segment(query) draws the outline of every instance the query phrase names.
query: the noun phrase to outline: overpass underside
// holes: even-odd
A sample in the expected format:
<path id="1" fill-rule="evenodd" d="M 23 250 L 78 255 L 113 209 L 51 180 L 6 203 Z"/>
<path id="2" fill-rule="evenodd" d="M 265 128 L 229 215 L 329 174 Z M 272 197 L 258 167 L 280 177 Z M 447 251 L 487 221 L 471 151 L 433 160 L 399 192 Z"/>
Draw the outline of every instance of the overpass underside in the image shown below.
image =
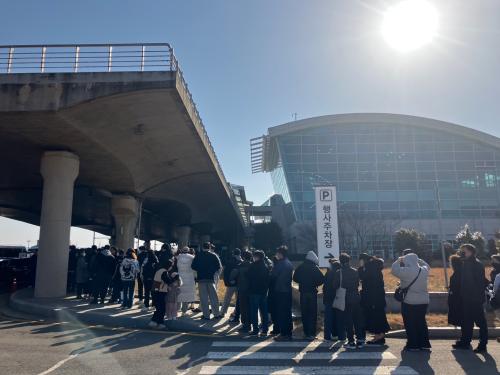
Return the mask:
<path id="1" fill-rule="evenodd" d="M 198 242 L 210 235 L 228 244 L 235 244 L 243 235 L 242 218 L 238 215 L 230 187 L 226 181 L 182 76 L 176 65 L 167 71 L 92 72 L 60 73 L 20 73 L 0 74 L 0 215 L 41 226 L 40 251 L 43 251 L 43 221 L 61 223 L 65 209 L 72 225 L 111 235 L 119 247 L 132 247 L 134 235 L 140 233 L 140 239 L 177 240 L 183 244 Z"/>

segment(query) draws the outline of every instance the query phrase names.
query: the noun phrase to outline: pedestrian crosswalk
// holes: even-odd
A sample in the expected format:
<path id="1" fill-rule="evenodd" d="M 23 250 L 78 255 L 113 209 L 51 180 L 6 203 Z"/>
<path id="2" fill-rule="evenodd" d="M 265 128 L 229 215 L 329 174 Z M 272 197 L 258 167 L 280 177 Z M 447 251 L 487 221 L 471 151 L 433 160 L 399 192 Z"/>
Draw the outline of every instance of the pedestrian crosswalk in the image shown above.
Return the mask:
<path id="1" fill-rule="evenodd" d="M 394 354 L 381 348 L 368 348 L 361 350 L 343 350 L 341 346 L 319 341 L 287 341 L 279 342 L 271 340 L 255 341 L 216 341 L 211 344 L 210 351 L 206 354 L 205 359 L 210 362 L 200 368 L 198 374 L 203 375 L 331 375 L 414 375 L 419 374 L 410 366 L 400 366 L 398 359 Z"/>

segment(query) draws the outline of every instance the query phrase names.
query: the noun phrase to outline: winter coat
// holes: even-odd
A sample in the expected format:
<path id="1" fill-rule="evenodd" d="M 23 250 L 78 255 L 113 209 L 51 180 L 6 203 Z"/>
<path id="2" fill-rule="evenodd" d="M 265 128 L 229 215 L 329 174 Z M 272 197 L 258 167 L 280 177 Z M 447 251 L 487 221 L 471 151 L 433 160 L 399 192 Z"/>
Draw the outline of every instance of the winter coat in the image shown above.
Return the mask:
<path id="1" fill-rule="evenodd" d="M 346 289 L 345 303 L 348 305 L 356 304 L 360 302 L 359 287 L 359 276 L 357 270 L 353 268 L 348 264 L 342 264 L 339 270 L 335 272 L 333 283 L 333 289 L 336 293 L 337 289 L 341 287 Z M 341 276 L 342 278 L 342 283 L 341 280 Z"/>
<path id="2" fill-rule="evenodd" d="M 250 267 L 252 263 L 249 261 L 244 260 L 238 267 L 237 284 L 238 292 L 241 293 L 248 293 L 249 289 L 250 279 L 249 281 L 250 276 L 248 272 Z"/>
<path id="3" fill-rule="evenodd" d="M 137 260 L 130 258 L 124 258 L 120 265 L 119 272 L 120 272 L 121 280 L 124 281 L 135 281 L 136 278 L 139 273 L 139 264 Z"/>
<path id="4" fill-rule="evenodd" d="M 197 282 L 204 281 L 214 282 L 215 276 L 219 271 L 222 267 L 219 257 L 215 254 L 207 250 L 203 250 L 195 256 L 191 266 L 193 270 L 197 271 Z"/>
<path id="5" fill-rule="evenodd" d="M 457 270 L 451 275 L 450 279 L 448 297 L 448 323 L 455 326 L 461 326 L 463 322 L 462 310 L 462 302 L 460 289 L 461 277 L 461 270 Z"/>
<path id="6" fill-rule="evenodd" d="M 299 284 L 299 289 L 300 293 L 317 293 L 317 287 L 323 284 L 325 278 L 317 265 L 312 261 L 307 259 L 299 266 L 298 266 L 293 275 L 293 281 Z"/>
<path id="7" fill-rule="evenodd" d="M 140 268 L 140 275 L 142 280 L 145 281 L 150 281 L 154 279 L 154 275 L 156 270 L 158 266 L 158 259 L 154 253 L 152 252 L 146 252 L 146 255 L 142 261 L 142 264 L 139 260 Z"/>
<path id="8" fill-rule="evenodd" d="M 114 274 L 116 263 L 115 259 L 109 251 L 104 251 L 99 253 L 93 258 L 90 269 L 91 269 L 91 276 L 97 280 L 102 281 L 110 280 Z"/>
<path id="9" fill-rule="evenodd" d="M 76 283 L 83 284 L 83 283 L 87 283 L 89 279 L 89 273 L 88 264 L 86 258 L 82 256 L 77 257 L 76 268 Z"/>
<path id="10" fill-rule="evenodd" d="M 273 286 L 274 292 L 281 293 L 292 293 L 292 278 L 294 269 L 292 264 L 287 258 L 280 260 L 276 261 L 272 270 L 271 277 L 271 282 Z"/>
<path id="11" fill-rule="evenodd" d="M 266 265 L 263 260 L 261 260 L 252 263 L 249 268 L 247 273 L 249 282 L 249 294 L 257 294 L 262 295 L 266 295 L 269 287 L 270 275 L 269 269 Z"/>
<path id="12" fill-rule="evenodd" d="M 183 282 L 180 288 L 180 293 L 178 296 L 178 302 L 192 302 L 196 300 L 195 281 L 195 273 L 191 267 L 194 257 L 193 255 L 186 253 L 181 253 L 177 258 L 177 266 L 179 274 Z"/>
<path id="13" fill-rule="evenodd" d="M 236 286 L 236 282 L 237 270 L 242 261 L 242 260 L 240 256 L 234 256 L 229 259 L 229 260 L 224 267 L 223 276 L 224 285 L 227 287 L 232 287 Z"/>
<path id="14" fill-rule="evenodd" d="M 418 305 L 429 304 L 428 282 L 428 278 L 430 267 L 426 262 L 418 258 L 417 254 L 411 253 L 403 257 L 403 265 L 401 265 L 399 259 L 394 262 L 391 269 L 392 274 L 396 277 L 400 279 L 400 284 L 401 288 L 405 288 L 409 286 L 419 273 L 419 269 L 421 269 L 420 274 L 409 290 L 404 301 L 404 303 L 411 305 Z"/>
<path id="15" fill-rule="evenodd" d="M 366 262 L 364 267 L 358 267 L 358 274 L 362 286 L 360 294 L 361 300 L 361 304 L 363 307 L 378 308 L 385 308 L 386 304 L 384 281 L 383 276 L 384 260 L 377 258 L 373 258 Z"/>
<path id="16" fill-rule="evenodd" d="M 471 257 L 463 260 L 460 282 L 460 290 L 462 298 L 462 302 L 467 305 L 472 304 L 483 304 L 485 301 L 485 289 L 488 283 L 485 276 L 485 266 L 475 257 Z"/>
<path id="17" fill-rule="evenodd" d="M 323 304 L 326 306 L 332 306 L 335 296 L 336 292 L 333 288 L 334 277 L 336 272 L 340 267 L 340 263 L 336 262 L 331 264 L 325 276 L 325 281 L 323 287 Z"/>
<path id="18" fill-rule="evenodd" d="M 168 277 L 168 273 L 166 269 L 165 268 L 161 268 L 156 271 L 154 278 L 154 283 L 153 287 L 156 292 L 167 293 L 168 291 L 168 285 L 172 283 L 173 281 Z"/>

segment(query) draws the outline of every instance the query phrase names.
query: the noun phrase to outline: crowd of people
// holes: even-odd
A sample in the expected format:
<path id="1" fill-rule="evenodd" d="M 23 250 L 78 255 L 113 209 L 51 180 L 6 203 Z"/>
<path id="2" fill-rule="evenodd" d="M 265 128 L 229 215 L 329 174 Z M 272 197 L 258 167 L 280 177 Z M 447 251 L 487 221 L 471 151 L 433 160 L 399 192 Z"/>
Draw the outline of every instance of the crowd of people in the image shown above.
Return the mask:
<path id="1" fill-rule="evenodd" d="M 213 245 L 207 241 L 198 252 L 186 246 L 180 249 L 174 244 L 164 244 L 160 251 L 153 251 L 148 245 L 125 251 L 108 246 L 101 249 L 94 247 L 84 250 L 71 247 L 67 288 L 76 292 L 76 298 L 88 298 L 91 304 L 106 303 L 121 303 L 121 308 L 130 309 L 133 305 L 136 291 L 141 308 L 146 312 L 154 307 L 154 313 L 149 324 L 152 328 L 166 329 L 165 320 L 176 320 L 179 313 L 185 315 L 191 309 L 201 311 L 201 320 L 220 319 L 227 315 L 233 298 L 235 307 L 230 323 L 241 324 L 239 332 L 244 335 L 265 337 L 271 334 L 277 340 L 291 340 L 293 328 L 292 315 L 292 282 L 297 283 L 300 296 L 300 308 L 304 339 L 311 340 L 316 339 L 318 313 L 317 309 L 318 287 L 323 287 L 324 323 L 324 341 L 342 341 L 347 349 L 359 349 L 365 346 L 382 346 L 386 344 L 385 337 L 390 328 L 386 315 L 386 293 L 383 273 L 384 263 L 382 259 L 364 253 L 359 256 L 357 268 L 353 267 L 351 257 L 345 252 L 338 257 L 329 259 L 329 266 L 325 274 L 319 269 L 319 258 L 311 250 L 296 270 L 288 258 L 287 246 L 280 246 L 270 260 L 262 250 L 252 251 L 235 249 L 223 265 Z M 470 349 L 474 324 L 480 328 L 480 340 L 475 352 L 487 352 L 488 330 L 484 311 L 485 289 L 489 282 L 486 278 L 484 265 L 476 258 L 476 248 L 466 243 L 450 259 L 454 273 L 450 279 L 448 320 L 450 324 L 461 327 L 461 338 L 453 345 L 454 349 Z M 426 317 L 430 301 L 428 289 L 429 265 L 409 249 L 391 265 L 391 273 L 401 281 L 396 295 L 401 304 L 401 312 L 407 338 L 405 349 L 409 351 L 427 351 L 431 349 Z M 490 296 L 500 296 L 500 255 L 493 255 Z M 221 305 L 217 291 L 220 277 L 225 285 L 225 294 Z M 367 332 L 374 336 L 367 341 Z M 195 303 L 199 298 L 199 306 L 195 309 Z"/>

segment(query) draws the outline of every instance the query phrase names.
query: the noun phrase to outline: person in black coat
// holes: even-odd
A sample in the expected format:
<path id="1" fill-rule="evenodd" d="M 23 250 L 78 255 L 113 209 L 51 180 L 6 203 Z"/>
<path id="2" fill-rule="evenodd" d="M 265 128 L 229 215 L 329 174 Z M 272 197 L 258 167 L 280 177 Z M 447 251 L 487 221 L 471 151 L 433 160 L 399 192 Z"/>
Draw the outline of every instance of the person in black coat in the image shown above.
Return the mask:
<path id="1" fill-rule="evenodd" d="M 124 258 L 124 250 L 117 250 L 115 258 L 115 268 L 114 273 L 112 277 L 111 283 L 112 291 L 111 297 L 108 301 L 109 304 L 121 303 L 122 282 L 121 277 L 119 270 L 121 265 L 121 263 Z"/>
<path id="2" fill-rule="evenodd" d="M 337 320 L 335 314 L 335 310 L 332 305 L 335 297 L 335 292 L 336 292 L 333 288 L 333 282 L 335 274 L 340 268 L 340 263 L 334 257 L 329 260 L 329 268 L 326 273 L 323 288 L 324 321 L 324 340 L 329 341 L 338 338 L 338 333 Z"/>
<path id="3" fill-rule="evenodd" d="M 485 290 L 487 283 L 484 266 L 476 257 L 476 249 L 474 245 L 470 244 L 465 244 L 460 247 L 460 251 L 464 256 L 462 267 L 460 282 L 460 289 L 462 306 L 463 320 L 461 328 L 461 338 L 453 346 L 454 349 L 470 349 L 471 345 L 474 323 L 480 328 L 480 341 L 478 347 L 473 351 L 477 353 L 483 353 L 487 352 L 488 333 L 487 323 L 483 306 L 485 301 Z"/>
<path id="4" fill-rule="evenodd" d="M 496 276 L 499 274 L 500 274 L 500 254 L 496 254 L 491 256 L 491 263 L 492 269 L 490 273 L 490 283 L 494 284 Z"/>
<path id="5" fill-rule="evenodd" d="M 365 319 L 365 326 L 366 330 L 374 335 L 373 340 L 366 342 L 370 345 L 385 345 L 385 333 L 390 332 L 390 327 L 387 321 L 385 310 L 386 305 L 385 290 L 383 275 L 384 261 L 374 256 L 364 253 L 359 256 L 360 262 L 358 272 L 362 287 L 360 294 L 361 298 L 361 306 L 363 311 L 363 315 Z"/>
<path id="6" fill-rule="evenodd" d="M 317 325 L 317 287 L 324 283 L 324 276 L 318 267 L 319 259 L 313 251 L 309 251 L 303 263 L 297 267 L 293 275 L 293 281 L 299 285 L 300 298 L 301 318 L 303 326 L 304 335 L 307 340 L 312 340 L 316 337 Z"/>
<path id="7" fill-rule="evenodd" d="M 346 289 L 345 300 L 345 311 L 337 310 L 336 312 L 338 319 L 338 323 L 342 331 L 339 330 L 339 340 L 345 339 L 344 334 L 347 334 L 348 343 L 344 346 L 349 349 L 363 348 L 365 341 L 365 336 L 364 321 L 360 303 L 359 286 L 359 276 L 357 270 L 350 266 L 350 256 L 345 253 L 341 253 L 339 257 L 341 267 L 335 274 L 333 284 L 333 290 L 336 292 L 341 287 Z M 356 334 L 356 343 L 354 340 L 354 331 Z"/>
<path id="8" fill-rule="evenodd" d="M 250 307 L 249 290 L 250 280 L 249 269 L 252 263 L 252 255 L 250 251 L 246 250 L 242 251 L 242 256 L 243 262 L 238 266 L 237 283 L 237 287 L 238 291 L 237 294 L 240 311 L 240 317 L 242 326 L 239 330 L 239 332 L 244 333 L 250 332 L 251 325 L 250 316 Z"/>
<path id="9" fill-rule="evenodd" d="M 250 308 L 250 317 L 252 328 L 250 335 L 255 336 L 259 335 L 259 325 L 258 320 L 259 312 L 261 318 L 260 333 L 262 337 L 267 336 L 269 323 L 268 318 L 267 294 L 270 280 L 270 270 L 264 261 L 265 255 L 263 251 L 257 250 L 253 253 L 253 262 L 248 269 Z"/>
<path id="10" fill-rule="evenodd" d="M 98 303 L 98 298 L 102 304 L 105 298 L 112 278 L 115 271 L 116 263 L 115 258 L 111 254 L 110 249 L 104 248 L 97 254 L 93 260 L 90 268 L 93 280 L 94 280 L 94 285 L 93 300 L 90 302 L 94 304 Z"/>
<path id="11" fill-rule="evenodd" d="M 448 323 L 454 326 L 462 326 L 463 319 L 462 306 L 462 302 L 460 288 L 461 278 L 462 260 L 459 255 L 455 254 L 450 257 L 450 262 L 453 272 L 450 278 L 448 297 Z"/>

